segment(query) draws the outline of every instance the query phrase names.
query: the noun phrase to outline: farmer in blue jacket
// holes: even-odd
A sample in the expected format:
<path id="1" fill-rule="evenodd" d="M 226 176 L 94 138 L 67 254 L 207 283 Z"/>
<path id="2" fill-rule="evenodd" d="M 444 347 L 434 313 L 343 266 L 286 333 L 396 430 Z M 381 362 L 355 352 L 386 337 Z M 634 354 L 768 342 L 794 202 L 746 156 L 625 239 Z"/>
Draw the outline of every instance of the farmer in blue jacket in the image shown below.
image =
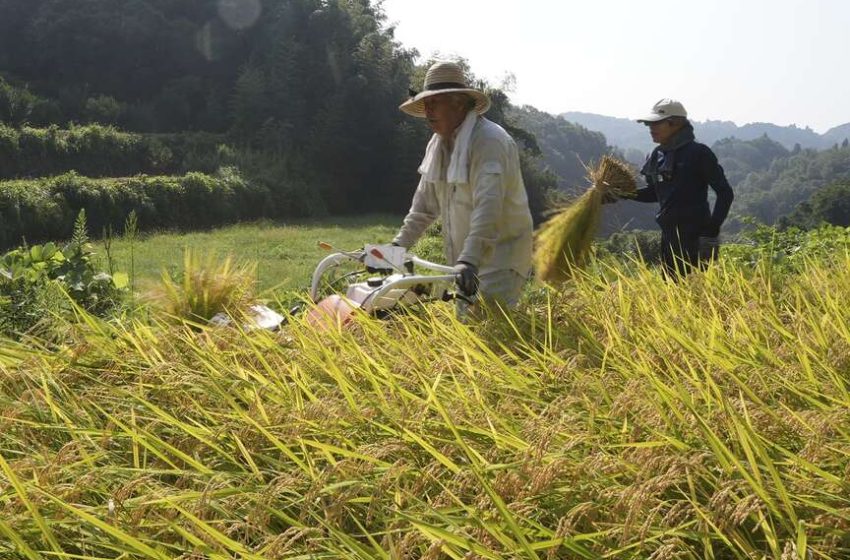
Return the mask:
<path id="1" fill-rule="evenodd" d="M 734 195 L 716 156 L 708 146 L 695 141 L 694 129 L 681 102 L 669 99 L 662 99 L 654 105 L 649 115 L 637 121 L 648 126 L 653 142 L 659 144 L 648 157 L 640 172 L 646 179 L 647 187 L 638 189 L 635 200 L 642 202 L 659 202 L 656 220 L 661 229 L 662 258 L 665 271 L 672 278 L 688 273 L 716 255 L 719 231 L 728 214 Z M 716 201 L 712 211 L 708 199 L 708 186 L 716 193 Z"/>

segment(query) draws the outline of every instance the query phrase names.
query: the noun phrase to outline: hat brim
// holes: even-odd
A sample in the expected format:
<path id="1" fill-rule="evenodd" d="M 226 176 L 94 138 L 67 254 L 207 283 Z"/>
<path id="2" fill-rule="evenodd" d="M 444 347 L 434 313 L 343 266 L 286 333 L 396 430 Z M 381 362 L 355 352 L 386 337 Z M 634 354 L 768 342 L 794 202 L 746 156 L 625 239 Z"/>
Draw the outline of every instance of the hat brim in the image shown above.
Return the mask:
<path id="1" fill-rule="evenodd" d="M 399 106 L 400 110 L 412 116 L 422 118 L 426 117 L 425 110 L 425 99 L 436 95 L 440 95 L 450 93 L 464 93 L 474 99 L 475 103 L 474 110 L 479 114 L 483 114 L 491 107 L 491 102 L 488 96 L 481 91 L 469 88 L 455 88 L 453 89 L 444 89 L 424 91 L 409 99 Z"/>
<path id="2" fill-rule="evenodd" d="M 644 124 L 658 122 L 672 118 L 673 118 L 673 115 L 651 115 L 653 116 L 648 116 L 637 120 L 636 122 Z"/>
<path id="3" fill-rule="evenodd" d="M 674 114 L 662 115 L 657 114 L 653 114 L 646 117 L 637 120 L 638 123 L 648 124 L 658 122 L 675 118 L 688 119 L 687 115 Z"/>

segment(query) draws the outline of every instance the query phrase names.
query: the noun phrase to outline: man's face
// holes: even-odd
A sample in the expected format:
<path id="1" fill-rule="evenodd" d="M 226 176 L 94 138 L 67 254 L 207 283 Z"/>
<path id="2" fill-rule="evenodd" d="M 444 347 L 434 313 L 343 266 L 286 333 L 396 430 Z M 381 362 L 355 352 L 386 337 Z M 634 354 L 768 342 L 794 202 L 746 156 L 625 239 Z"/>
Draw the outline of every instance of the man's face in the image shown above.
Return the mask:
<path id="1" fill-rule="evenodd" d="M 464 98 L 462 97 L 450 94 L 442 94 L 429 97 L 424 100 L 426 118 L 433 131 L 437 134 L 443 137 L 449 137 L 458 126 L 462 123 L 466 116 L 467 110 Z"/>
<path id="2" fill-rule="evenodd" d="M 678 130 L 678 128 L 673 121 L 669 119 L 647 123 L 653 143 L 662 144 L 666 144 Z"/>

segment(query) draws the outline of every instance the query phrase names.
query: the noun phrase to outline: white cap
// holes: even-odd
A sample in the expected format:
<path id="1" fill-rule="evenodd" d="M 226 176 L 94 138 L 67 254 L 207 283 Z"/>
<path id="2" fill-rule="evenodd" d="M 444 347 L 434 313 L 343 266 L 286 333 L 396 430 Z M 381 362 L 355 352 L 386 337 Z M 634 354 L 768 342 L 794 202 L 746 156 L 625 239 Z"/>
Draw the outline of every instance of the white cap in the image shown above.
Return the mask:
<path id="1" fill-rule="evenodd" d="M 673 117 L 687 117 L 687 112 L 681 102 L 671 99 L 666 98 L 658 101 L 652 108 L 650 115 L 637 120 L 637 122 L 644 123 L 658 122 Z"/>

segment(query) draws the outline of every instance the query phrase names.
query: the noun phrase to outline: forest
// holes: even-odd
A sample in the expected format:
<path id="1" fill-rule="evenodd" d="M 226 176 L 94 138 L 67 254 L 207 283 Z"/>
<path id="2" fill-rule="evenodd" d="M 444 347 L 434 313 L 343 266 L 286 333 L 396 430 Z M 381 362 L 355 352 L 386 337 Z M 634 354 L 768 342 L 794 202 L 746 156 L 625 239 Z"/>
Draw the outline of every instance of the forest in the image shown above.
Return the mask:
<path id="1" fill-rule="evenodd" d="M 423 65 L 415 65 L 415 53 L 397 44 L 380 8 L 368 1 L 270 0 L 259 2 L 120 0 L 74 2 L 58 0 L 23 2 L 0 1 L 0 179 L 39 179 L 73 171 L 89 178 L 119 178 L 138 174 L 169 175 L 199 172 L 215 176 L 222 168 L 238 174 L 266 195 L 261 209 L 240 209 L 230 220 L 259 214 L 271 218 L 405 211 L 416 183 L 416 170 L 428 132 L 424 124 L 406 117 L 396 109 L 411 87 L 421 82 Z M 546 171 L 533 135 L 510 123 L 508 95 L 482 82 L 495 104 L 488 116 L 507 127 L 522 144 L 526 184 L 538 220 L 545 206 L 545 192 L 554 187 L 558 178 Z M 576 159 L 591 160 L 605 152 L 604 140 L 585 146 L 576 140 Z M 573 164 L 568 176 L 571 183 L 582 176 Z M 587 132 L 576 129 L 566 131 L 578 138 Z M 0 197 L 14 197 L 7 185 Z M 34 236 L 35 226 L 20 231 Z M 71 218 L 62 226 L 70 234 Z"/>

